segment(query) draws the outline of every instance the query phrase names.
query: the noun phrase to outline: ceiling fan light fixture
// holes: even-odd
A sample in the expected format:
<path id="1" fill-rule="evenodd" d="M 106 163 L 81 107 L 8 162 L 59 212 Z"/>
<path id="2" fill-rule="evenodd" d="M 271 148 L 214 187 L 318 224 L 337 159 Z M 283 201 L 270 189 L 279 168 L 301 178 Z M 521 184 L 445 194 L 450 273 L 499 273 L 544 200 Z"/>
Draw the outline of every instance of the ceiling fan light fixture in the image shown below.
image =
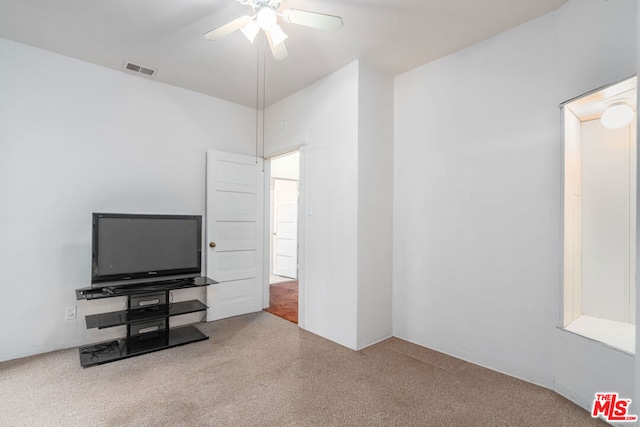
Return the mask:
<path id="1" fill-rule="evenodd" d="M 256 37 L 260 30 L 260 28 L 257 23 L 253 20 L 251 20 L 243 27 L 241 29 L 242 32 L 248 40 L 252 43 L 253 43 Z"/>
<path id="2" fill-rule="evenodd" d="M 274 46 L 276 46 L 285 41 L 288 37 L 288 35 L 284 32 L 280 26 L 276 24 L 272 28 L 268 30 Z"/>
<path id="3" fill-rule="evenodd" d="M 262 6 L 257 14 L 256 21 L 258 26 L 262 29 L 271 31 L 277 24 L 277 13 L 272 8 L 267 6 Z"/>
<path id="4" fill-rule="evenodd" d="M 241 4 L 252 7 L 256 15 L 252 16 L 245 15 L 237 18 L 208 32 L 204 35 L 207 40 L 213 41 L 218 40 L 240 29 L 252 44 L 262 29 L 272 52 L 274 59 L 279 61 L 288 57 L 288 52 L 285 40 L 289 37 L 278 24 L 279 16 L 285 22 L 322 30 L 337 30 L 343 26 L 342 17 L 315 12 L 293 9 L 288 9 L 278 12 L 283 0 L 236 0 Z"/>
<path id="5" fill-rule="evenodd" d="M 616 101 L 609 105 L 601 117 L 601 122 L 603 126 L 609 129 L 619 129 L 629 124 L 633 119 L 635 114 L 632 108 L 624 101 Z"/>

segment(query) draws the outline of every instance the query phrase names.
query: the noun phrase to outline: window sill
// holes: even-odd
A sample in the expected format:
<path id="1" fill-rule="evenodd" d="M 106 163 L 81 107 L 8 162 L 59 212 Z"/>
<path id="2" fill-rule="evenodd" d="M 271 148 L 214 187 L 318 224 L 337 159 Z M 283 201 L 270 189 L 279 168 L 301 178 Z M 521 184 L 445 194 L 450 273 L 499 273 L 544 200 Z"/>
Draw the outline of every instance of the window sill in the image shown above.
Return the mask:
<path id="1" fill-rule="evenodd" d="M 593 340 L 601 342 L 611 347 L 635 356 L 635 325 L 621 322 L 587 316 L 582 315 L 564 328 L 566 330 Z"/>

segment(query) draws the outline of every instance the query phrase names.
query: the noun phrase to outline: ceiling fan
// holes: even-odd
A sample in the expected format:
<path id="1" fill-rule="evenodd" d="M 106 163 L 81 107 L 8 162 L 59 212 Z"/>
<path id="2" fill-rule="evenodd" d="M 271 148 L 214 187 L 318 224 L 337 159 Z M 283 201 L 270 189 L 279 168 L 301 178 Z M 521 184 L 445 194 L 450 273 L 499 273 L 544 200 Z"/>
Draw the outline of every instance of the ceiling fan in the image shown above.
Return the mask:
<path id="1" fill-rule="evenodd" d="M 281 60 L 287 57 L 288 53 L 284 40 L 288 37 L 277 23 L 280 16 L 284 22 L 291 23 L 313 28 L 325 30 L 337 30 L 343 26 L 342 17 L 295 9 L 286 9 L 281 12 L 277 11 L 283 0 L 237 0 L 240 4 L 251 6 L 255 12 L 253 16 L 245 15 L 208 32 L 203 36 L 208 40 L 215 41 L 240 29 L 252 44 L 261 29 L 264 31 L 273 55 L 276 60 Z"/>

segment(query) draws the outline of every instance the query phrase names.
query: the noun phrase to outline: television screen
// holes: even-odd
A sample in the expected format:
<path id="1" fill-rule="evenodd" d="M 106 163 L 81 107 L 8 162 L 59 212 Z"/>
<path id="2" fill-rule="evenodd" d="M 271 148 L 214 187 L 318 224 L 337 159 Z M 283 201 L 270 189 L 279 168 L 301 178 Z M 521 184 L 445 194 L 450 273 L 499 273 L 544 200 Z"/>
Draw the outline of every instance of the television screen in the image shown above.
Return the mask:
<path id="1" fill-rule="evenodd" d="M 115 282 L 115 284 L 140 283 L 166 278 L 195 276 L 201 273 L 201 216 L 179 215 L 108 214 L 104 213 L 93 213 L 92 268 L 92 283 L 104 285 L 104 282 Z"/>

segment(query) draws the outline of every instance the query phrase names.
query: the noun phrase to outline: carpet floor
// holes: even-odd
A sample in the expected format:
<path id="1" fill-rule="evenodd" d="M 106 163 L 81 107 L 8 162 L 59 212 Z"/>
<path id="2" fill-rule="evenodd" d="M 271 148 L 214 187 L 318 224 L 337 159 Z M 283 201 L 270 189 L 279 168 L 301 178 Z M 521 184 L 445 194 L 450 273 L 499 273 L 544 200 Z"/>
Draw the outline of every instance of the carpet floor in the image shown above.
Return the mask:
<path id="1" fill-rule="evenodd" d="M 198 328 L 210 336 L 209 340 L 85 369 L 80 368 L 77 349 L 64 350 L 0 363 L 0 423 L 4 426 L 372 426 L 606 426 L 604 422 L 591 418 L 589 413 L 551 391 L 398 339 L 392 338 L 356 352 L 319 337 L 266 312 L 261 312 L 214 322 L 198 324 Z"/>
<path id="2" fill-rule="evenodd" d="M 298 281 L 296 280 L 270 284 L 269 298 L 270 306 L 265 311 L 297 324 L 298 322 Z"/>

